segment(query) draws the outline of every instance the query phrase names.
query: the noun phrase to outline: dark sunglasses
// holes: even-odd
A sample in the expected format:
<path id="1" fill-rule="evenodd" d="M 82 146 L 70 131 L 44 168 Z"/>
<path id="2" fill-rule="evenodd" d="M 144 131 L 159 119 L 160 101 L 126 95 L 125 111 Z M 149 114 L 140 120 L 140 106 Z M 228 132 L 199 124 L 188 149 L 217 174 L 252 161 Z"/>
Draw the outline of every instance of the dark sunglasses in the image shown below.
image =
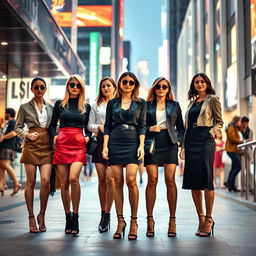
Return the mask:
<path id="1" fill-rule="evenodd" d="M 77 89 L 81 89 L 82 88 L 81 84 L 77 83 L 79 84 L 71 83 L 69 84 L 70 88 L 75 88 L 76 86 Z"/>
<path id="2" fill-rule="evenodd" d="M 46 86 L 42 85 L 38 86 L 40 85 L 36 85 L 32 88 L 37 91 L 38 90 L 40 89 L 42 91 L 46 89 Z"/>
<path id="3" fill-rule="evenodd" d="M 168 89 L 168 85 L 163 85 L 157 84 L 155 87 L 155 89 L 160 90 L 162 87 L 163 90 L 167 90 Z"/>
<path id="4" fill-rule="evenodd" d="M 122 83 L 123 85 L 127 85 L 128 84 L 132 86 L 136 85 L 135 84 L 135 82 L 131 80 L 127 81 L 129 80 L 123 80 Z"/>

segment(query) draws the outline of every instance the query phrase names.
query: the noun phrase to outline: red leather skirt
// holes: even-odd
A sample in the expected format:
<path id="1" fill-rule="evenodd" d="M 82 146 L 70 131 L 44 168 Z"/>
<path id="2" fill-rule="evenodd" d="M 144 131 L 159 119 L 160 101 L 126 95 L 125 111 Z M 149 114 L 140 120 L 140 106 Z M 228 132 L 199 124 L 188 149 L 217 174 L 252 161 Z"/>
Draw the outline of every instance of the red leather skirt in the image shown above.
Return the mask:
<path id="1" fill-rule="evenodd" d="M 83 164 L 87 164 L 86 157 L 86 142 L 82 129 L 78 128 L 68 127 L 63 127 L 65 128 L 61 128 L 57 138 L 54 150 L 53 163 L 54 164 L 70 164 L 76 162 L 82 162 Z"/>

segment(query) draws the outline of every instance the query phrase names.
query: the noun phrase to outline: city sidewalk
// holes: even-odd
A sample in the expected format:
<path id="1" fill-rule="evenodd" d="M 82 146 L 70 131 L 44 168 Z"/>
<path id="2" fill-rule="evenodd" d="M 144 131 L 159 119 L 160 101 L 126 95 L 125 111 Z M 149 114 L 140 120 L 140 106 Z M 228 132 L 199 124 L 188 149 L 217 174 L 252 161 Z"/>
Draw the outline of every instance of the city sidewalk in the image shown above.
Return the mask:
<path id="1" fill-rule="evenodd" d="M 0 230 L 1 244 L 0 255 L 6 256 L 33 255 L 39 256 L 44 255 L 84 255 L 88 256 L 95 255 L 147 255 L 207 255 L 211 256 L 224 255 L 255 255 L 256 247 L 255 239 L 256 235 L 256 211 L 240 204 L 216 195 L 213 217 L 215 221 L 215 237 L 201 238 L 194 235 L 198 225 L 197 216 L 191 198 L 190 192 L 181 189 L 181 179 L 177 177 L 177 184 L 179 189 L 177 213 L 177 238 L 167 238 L 168 220 L 169 216 L 166 198 L 166 190 L 162 173 L 160 173 L 154 216 L 155 220 L 155 238 L 149 238 L 145 237 L 146 230 L 145 189 L 146 177 L 144 173 L 144 184 L 139 186 L 140 194 L 138 221 L 138 241 L 128 241 L 129 223 L 130 212 L 126 188 L 125 193 L 124 213 L 127 224 L 126 235 L 124 239 L 113 241 L 112 236 L 116 228 L 116 222 L 115 209 L 113 208 L 111 216 L 111 231 L 103 234 L 98 233 L 97 228 L 100 217 L 100 211 L 97 190 L 97 179 L 86 183 L 82 182 L 82 192 L 80 210 L 80 234 L 76 237 L 64 234 L 65 219 L 59 191 L 54 197 L 50 197 L 46 217 L 47 232 L 36 234 L 28 233 L 28 220 L 22 192 L 12 197 L 8 195 L 0 199 Z M 35 195 L 35 215 L 39 212 L 38 189 Z"/>

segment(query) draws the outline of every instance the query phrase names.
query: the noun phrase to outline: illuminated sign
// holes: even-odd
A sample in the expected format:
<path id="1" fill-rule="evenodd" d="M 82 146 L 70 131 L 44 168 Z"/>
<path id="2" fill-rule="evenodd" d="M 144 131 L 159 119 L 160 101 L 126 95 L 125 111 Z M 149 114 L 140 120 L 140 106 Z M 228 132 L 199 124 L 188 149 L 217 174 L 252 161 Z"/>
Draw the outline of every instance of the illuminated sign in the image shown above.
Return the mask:
<path id="1" fill-rule="evenodd" d="M 111 27 L 112 25 L 112 6 L 110 5 L 102 5 L 100 6 L 96 5 L 94 6 L 78 6 L 77 8 L 76 25 L 79 27 Z M 55 8 L 54 11 L 52 8 L 52 13 L 59 26 L 64 27 L 71 27 L 72 21 L 72 13 L 67 11 L 59 11 L 59 10 Z"/>

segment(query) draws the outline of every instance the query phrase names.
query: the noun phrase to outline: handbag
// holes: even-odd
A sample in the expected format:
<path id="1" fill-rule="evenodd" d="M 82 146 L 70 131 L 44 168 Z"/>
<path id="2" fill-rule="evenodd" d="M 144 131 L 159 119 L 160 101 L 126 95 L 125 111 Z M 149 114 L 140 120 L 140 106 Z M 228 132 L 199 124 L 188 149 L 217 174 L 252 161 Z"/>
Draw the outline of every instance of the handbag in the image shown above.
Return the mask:
<path id="1" fill-rule="evenodd" d="M 91 137 L 88 143 L 86 144 L 87 154 L 92 155 L 93 155 L 94 152 L 97 146 L 97 137 L 95 136 L 91 136 Z"/>
<path id="2" fill-rule="evenodd" d="M 152 154 L 156 153 L 155 152 L 155 137 L 151 138 L 149 138 L 145 139 L 144 145 L 144 149 L 145 153 Z"/>

